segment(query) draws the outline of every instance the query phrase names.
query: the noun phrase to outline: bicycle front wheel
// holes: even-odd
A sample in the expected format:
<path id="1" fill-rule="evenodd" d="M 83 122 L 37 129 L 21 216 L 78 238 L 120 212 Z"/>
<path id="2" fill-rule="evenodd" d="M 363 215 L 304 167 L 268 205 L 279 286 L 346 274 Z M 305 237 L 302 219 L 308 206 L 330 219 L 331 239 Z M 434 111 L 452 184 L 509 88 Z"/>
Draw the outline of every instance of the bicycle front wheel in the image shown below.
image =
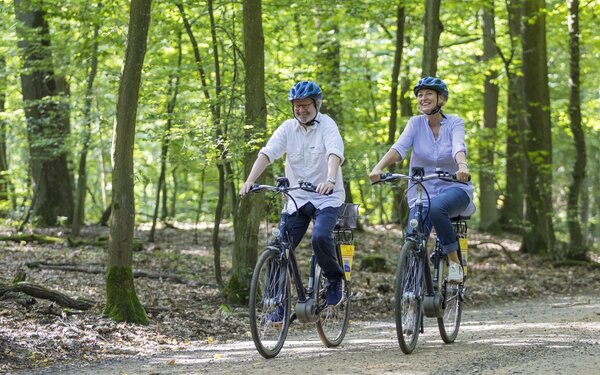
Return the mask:
<path id="1" fill-rule="evenodd" d="M 316 266 L 316 277 L 315 282 L 316 300 L 317 308 L 320 312 L 316 322 L 316 326 L 320 339 L 325 346 L 330 347 L 336 347 L 342 342 L 348 329 L 350 306 L 350 285 L 349 281 L 344 281 L 343 296 L 342 301 L 336 306 L 328 306 L 326 303 L 327 280 L 319 266 Z"/>
<path id="2" fill-rule="evenodd" d="M 440 262 L 441 271 L 440 273 L 444 276 L 442 287 L 442 291 L 444 299 L 443 308 L 443 315 L 437 319 L 440 335 L 443 341 L 448 344 L 454 342 L 458 334 L 461 320 L 463 299 L 462 298 L 462 284 L 453 284 L 447 282 L 447 271 L 448 267 L 447 260 L 445 259 Z"/>
<path id="3" fill-rule="evenodd" d="M 420 330 L 422 316 L 421 299 L 419 294 L 421 282 L 418 278 L 419 259 L 416 253 L 416 248 L 417 244 L 412 241 L 406 241 L 403 246 L 400 252 L 396 273 L 395 294 L 395 314 L 397 337 L 401 350 L 406 354 L 410 354 L 416 346 Z"/>
<path id="4" fill-rule="evenodd" d="M 255 267 L 251 283 L 249 302 L 249 310 L 250 326 L 253 340 L 258 351 L 264 358 L 274 358 L 282 348 L 286 338 L 290 322 L 289 320 L 291 307 L 290 281 L 286 263 L 281 256 L 281 252 L 275 248 L 268 248 L 259 258 Z"/>

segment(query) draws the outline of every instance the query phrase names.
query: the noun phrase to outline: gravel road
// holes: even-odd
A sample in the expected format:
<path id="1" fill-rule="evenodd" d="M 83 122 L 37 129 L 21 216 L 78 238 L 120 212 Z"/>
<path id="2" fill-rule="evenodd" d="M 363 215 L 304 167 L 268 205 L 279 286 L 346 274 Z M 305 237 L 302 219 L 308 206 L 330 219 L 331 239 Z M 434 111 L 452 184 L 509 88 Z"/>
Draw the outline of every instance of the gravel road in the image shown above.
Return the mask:
<path id="1" fill-rule="evenodd" d="M 151 357 L 137 357 L 115 361 L 86 363 L 78 365 L 58 366 L 27 372 L 27 374 L 195 374 L 316 374 L 509 374 L 600 374 L 600 295 L 554 297 L 505 303 L 478 309 L 466 307 L 459 335 L 455 343 L 448 346 L 441 341 L 435 319 L 425 318 L 425 332 L 419 338 L 419 343 L 412 355 L 405 355 L 400 351 L 395 335 L 395 325 L 391 318 L 387 321 L 351 321 L 351 327 L 342 345 L 334 350 L 322 346 L 314 329 L 306 324 L 292 325 L 286 344 L 277 358 L 269 360 L 264 359 L 257 353 L 251 340 L 198 346 L 185 352 L 161 353 Z M 359 312 L 354 312 L 355 320 Z"/>

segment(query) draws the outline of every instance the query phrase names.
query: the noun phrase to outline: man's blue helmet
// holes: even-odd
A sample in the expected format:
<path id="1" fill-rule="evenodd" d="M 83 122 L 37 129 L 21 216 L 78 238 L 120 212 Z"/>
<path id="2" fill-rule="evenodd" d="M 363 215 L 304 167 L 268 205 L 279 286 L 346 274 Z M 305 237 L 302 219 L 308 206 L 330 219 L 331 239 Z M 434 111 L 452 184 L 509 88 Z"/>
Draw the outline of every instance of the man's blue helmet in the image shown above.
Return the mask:
<path id="1" fill-rule="evenodd" d="M 431 89 L 436 91 L 441 94 L 445 97 L 446 101 L 448 100 L 449 93 L 448 89 L 446 85 L 440 78 L 426 76 L 418 81 L 414 88 L 415 97 L 420 89 Z"/>
<path id="2" fill-rule="evenodd" d="M 320 87 L 315 83 L 311 81 L 302 81 L 295 84 L 290 90 L 288 94 L 288 100 L 291 101 L 299 99 L 311 98 L 316 99 L 322 99 L 323 96 Z"/>

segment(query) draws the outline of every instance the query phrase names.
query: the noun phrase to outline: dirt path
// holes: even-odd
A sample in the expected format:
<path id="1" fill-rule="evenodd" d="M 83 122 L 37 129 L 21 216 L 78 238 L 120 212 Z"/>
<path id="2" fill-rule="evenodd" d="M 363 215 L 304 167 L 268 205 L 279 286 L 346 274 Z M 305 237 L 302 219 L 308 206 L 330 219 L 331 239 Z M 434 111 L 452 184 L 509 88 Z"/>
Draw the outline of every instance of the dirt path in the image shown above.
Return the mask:
<path id="1" fill-rule="evenodd" d="M 395 327 L 393 321 L 366 322 L 352 321 L 351 329 L 340 347 L 336 349 L 327 349 L 322 346 L 314 330 L 305 325 L 292 326 L 284 348 L 277 358 L 267 361 L 257 353 L 251 340 L 202 346 L 186 352 L 161 353 L 152 357 L 66 366 L 58 366 L 27 373 L 32 374 L 201 374 L 283 374 L 319 373 L 328 374 L 459 374 L 600 374 L 600 296 L 595 296 L 555 297 L 510 303 L 478 309 L 467 309 L 464 313 L 459 337 L 453 345 L 445 345 L 440 339 L 435 321 L 427 317 L 425 323 L 425 333 L 420 336 L 418 345 L 412 355 L 404 355 L 400 350 L 395 337 Z M 440 358 L 448 358 L 444 365 L 439 362 Z"/>

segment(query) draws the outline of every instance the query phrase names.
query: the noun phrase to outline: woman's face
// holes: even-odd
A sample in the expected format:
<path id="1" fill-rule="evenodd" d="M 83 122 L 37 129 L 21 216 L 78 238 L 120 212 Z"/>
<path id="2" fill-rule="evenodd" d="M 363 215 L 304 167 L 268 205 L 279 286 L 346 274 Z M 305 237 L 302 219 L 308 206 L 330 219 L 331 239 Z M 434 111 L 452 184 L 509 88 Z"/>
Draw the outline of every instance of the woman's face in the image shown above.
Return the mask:
<path id="1" fill-rule="evenodd" d="M 420 111 L 426 113 L 430 113 L 438 105 L 441 107 L 444 103 L 444 96 L 439 95 L 437 91 L 430 89 L 420 89 L 417 94 L 417 98 L 418 106 Z"/>
<path id="2" fill-rule="evenodd" d="M 293 101 L 293 109 L 295 117 L 302 123 L 305 124 L 314 119 L 317 113 L 317 110 L 315 106 L 315 102 L 310 98 L 305 99 L 299 99 Z"/>

